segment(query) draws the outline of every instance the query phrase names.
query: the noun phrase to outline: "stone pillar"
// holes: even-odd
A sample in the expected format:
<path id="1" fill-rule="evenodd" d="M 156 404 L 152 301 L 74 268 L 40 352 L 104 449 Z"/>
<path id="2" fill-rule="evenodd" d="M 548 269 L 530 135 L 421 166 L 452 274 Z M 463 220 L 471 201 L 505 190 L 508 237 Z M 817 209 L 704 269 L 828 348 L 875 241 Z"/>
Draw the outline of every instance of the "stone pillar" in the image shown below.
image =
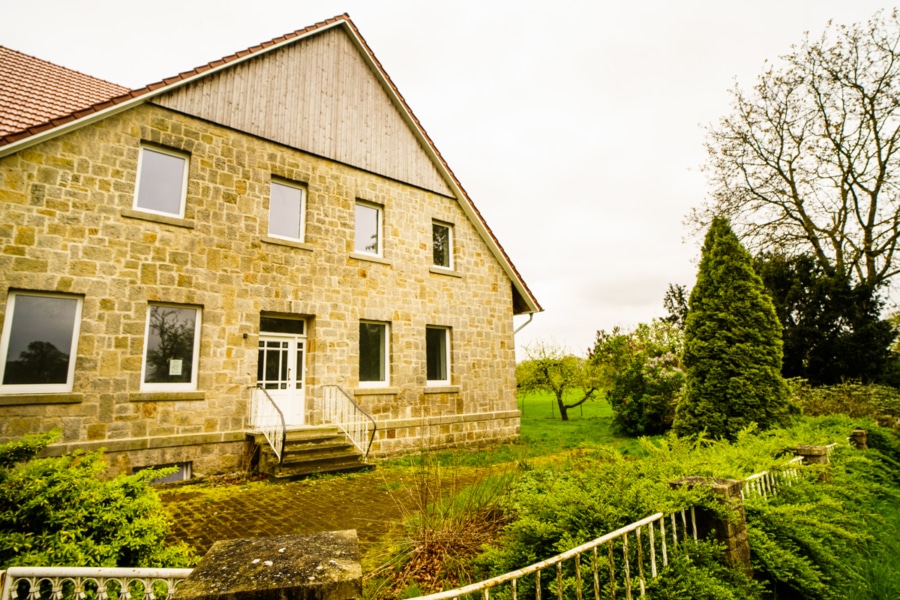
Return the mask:
<path id="1" fill-rule="evenodd" d="M 670 483 L 673 488 L 702 486 L 711 488 L 721 504 L 729 509 L 729 516 L 724 518 L 713 512 L 699 507 L 695 508 L 697 523 L 698 538 L 705 538 L 712 532 L 716 540 L 724 544 L 726 561 L 743 570 L 749 577 L 753 575 L 742 495 L 743 482 L 739 480 L 701 477 L 686 477 Z"/>
<path id="2" fill-rule="evenodd" d="M 828 449 L 826 446 L 819 446 L 799 445 L 795 450 L 795 456 L 803 456 L 805 464 L 829 464 Z"/>
<path id="3" fill-rule="evenodd" d="M 868 431 L 864 429 L 856 429 L 851 432 L 850 437 L 850 442 L 854 445 L 856 449 L 864 450 L 868 450 L 867 437 Z"/>
<path id="4" fill-rule="evenodd" d="M 219 541 L 214 544 L 187 579 L 178 586 L 174 596 L 175 600 L 353 600 L 362 595 L 362 577 L 356 530 L 348 530 L 313 534 Z"/>

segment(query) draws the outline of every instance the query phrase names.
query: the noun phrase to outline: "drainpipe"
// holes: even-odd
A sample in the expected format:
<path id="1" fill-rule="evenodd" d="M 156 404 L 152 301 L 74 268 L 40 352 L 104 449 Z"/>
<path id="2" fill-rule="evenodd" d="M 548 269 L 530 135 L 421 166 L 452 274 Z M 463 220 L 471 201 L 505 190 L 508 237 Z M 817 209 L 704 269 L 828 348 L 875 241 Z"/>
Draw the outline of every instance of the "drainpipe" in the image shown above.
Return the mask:
<path id="1" fill-rule="evenodd" d="M 530 324 L 533 319 L 534 312 L 531 313 L 528 313 L 528 320 L 520 326 L 514 330 L 514 335 L 516 334 Z"/>

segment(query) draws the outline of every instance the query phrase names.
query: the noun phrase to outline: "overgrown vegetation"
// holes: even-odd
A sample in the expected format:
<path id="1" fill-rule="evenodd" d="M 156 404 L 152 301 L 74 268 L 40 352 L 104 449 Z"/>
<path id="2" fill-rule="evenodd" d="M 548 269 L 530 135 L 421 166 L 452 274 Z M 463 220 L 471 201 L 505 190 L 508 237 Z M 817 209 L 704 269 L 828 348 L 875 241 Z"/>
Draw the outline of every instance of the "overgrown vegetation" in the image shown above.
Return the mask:
<path id="1" fill-rule="evenodd" d="M 80 453 L 56 458 L 36 458 L 41 451 L 58 437 L 59 431 L 53 431 L 0 445 L 0 569 L 12 566 L 75 566 L 186 567 L 195 561 L 192 551 L 183 544 L 171 546 L 163 544 L 169 528 L 159 498 L 149 484 L 165 472 L 148 470 L 114 479 L 102 478 L 107 466 L 100 452 Z"/>

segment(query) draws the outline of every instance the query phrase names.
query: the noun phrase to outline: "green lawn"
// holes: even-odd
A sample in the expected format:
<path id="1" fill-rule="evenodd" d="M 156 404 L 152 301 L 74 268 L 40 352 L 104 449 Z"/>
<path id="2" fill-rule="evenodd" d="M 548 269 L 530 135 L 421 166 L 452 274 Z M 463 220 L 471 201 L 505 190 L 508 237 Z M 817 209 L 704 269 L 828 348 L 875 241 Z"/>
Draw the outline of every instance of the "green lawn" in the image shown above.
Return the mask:
<path id="1" fill-rule="evenodd" d="M 582 446 L 588 446 L 601 444 L 613 446 L 626 455 L 642 455 L 643 451 L 635 438 L 620 436 L 613 431 L 611 425 L 612 411 L 608 402 L 604 399 L 589 400 L 576 408 L 568 410 L 569 421 L 561 421 L 555 398 L 551 393 L 519 394 L 519 408 L 522 412 L 521 425 L 521 445 L 527 448 L 530 456 L 548 455 Z M 605 395 L 601 392 L 597 397 L 601 398 Z M 572 399 L 579 397 L 573 392 Z"/>

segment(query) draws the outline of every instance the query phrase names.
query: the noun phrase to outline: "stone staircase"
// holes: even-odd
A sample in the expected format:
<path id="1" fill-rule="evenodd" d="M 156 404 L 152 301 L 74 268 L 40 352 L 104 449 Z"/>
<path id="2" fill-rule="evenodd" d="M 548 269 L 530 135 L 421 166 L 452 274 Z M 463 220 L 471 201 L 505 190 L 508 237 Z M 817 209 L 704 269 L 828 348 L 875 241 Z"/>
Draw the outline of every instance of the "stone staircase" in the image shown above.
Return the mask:
<path id="1" fill-rule="evenodd" d="M 262 435 L 255 436 L 260 452 L 258 470 L 273 479 L 280 480 L 299 478 L 315 474 L 352 472 L 372 468 L 373 465 L 365 463 L 361 453 L 337 426 L 317 426 L 287 431 L 282 463 L 279 464 L 274 452 Z"/>

